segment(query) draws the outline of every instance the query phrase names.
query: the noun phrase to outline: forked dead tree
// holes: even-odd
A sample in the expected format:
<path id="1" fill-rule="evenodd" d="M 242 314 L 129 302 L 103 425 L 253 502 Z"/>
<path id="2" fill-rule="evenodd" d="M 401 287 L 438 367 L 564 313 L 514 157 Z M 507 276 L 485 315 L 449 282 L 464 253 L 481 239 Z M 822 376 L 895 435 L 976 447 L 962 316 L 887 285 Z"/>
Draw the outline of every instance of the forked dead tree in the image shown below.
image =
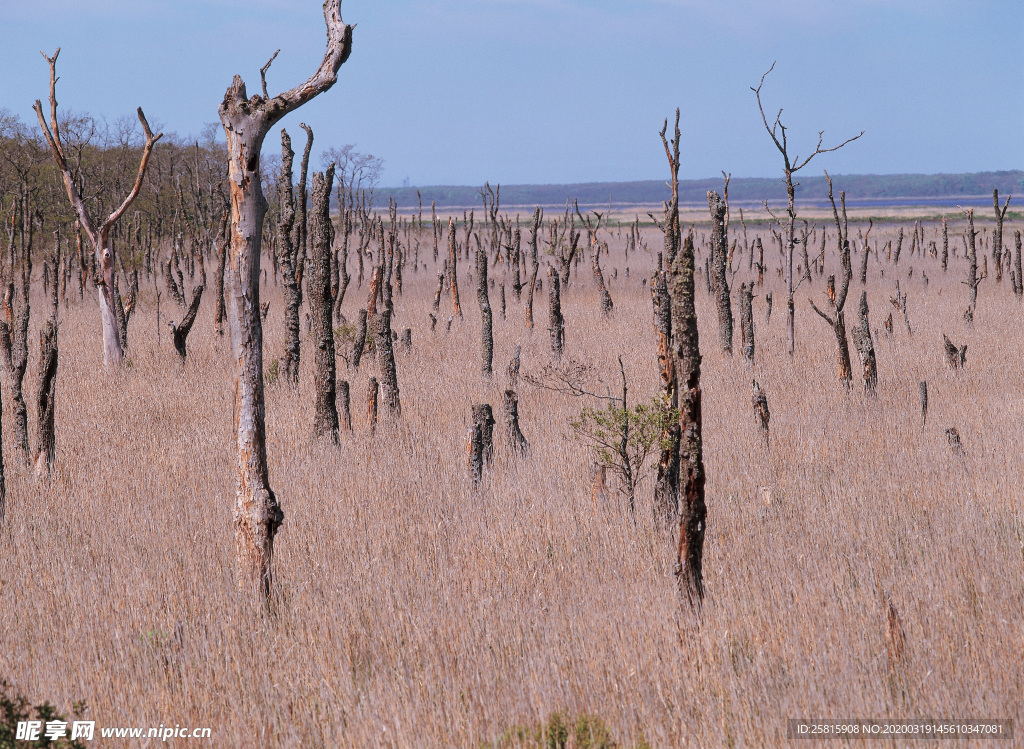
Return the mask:
<path id="1" fill-rule="evenodd" d="M 810 301 L 811 308 L 833 329 L 838 349 L 838 376 L 841 385 L 845 388 L 850 386 L 852 379 L 852 367 L 846 333 L 844 309 L 852 276 L 852 269 L 844 191 L 840 191 L 840 203 L 842 207 L 842 219 L 835 203 L 831 178 L 826 174 L 829 198 L 833 212 L 837 233 L 837 238 L 842 274 L 838 290 L 836 289 L 834 276 L 829 276 L 827 288 L 829 303 L 832 312 L 831 316 L 819 309 L 812 299 Z"/>
<path id="2" fill-rule="evenodd" d="M 966 363 L 966 354 L 967 344 L 959 347 L 952 343 L 947 336 L 943 333 L 943 345 L 944 359 L 947 365 L 954 371 L 964 368 Z"/>
<path id="3" fill-rule="evenodd" d="M 993 234 L 991 252 L 993 262 L 996 272 L 996 281 L 1001 282 L 1002 277 L 1003 255 L 1003 225 L 1008 206 L 1012 196 L 1008 195 L 1002 208 L 1000 208 L 998 189 L 993 189 L 993 202 L 995 214 L 996 225 Z"/>
<path id="4" fill-rule="evenodd" d="M 307 282 L 312 320 L 312 339 L 316 345 L 314 366 L 315 400 L 313 434 L 315 439 L 327 439 L 337 445 L 339 426 L 336 396 L 336 365 L 333 326 L 333 302 L 331 286 L 332 225 L 330 215 L 330 197 L 336 167 L 332 163 L 325 173 L 315 173 L 312 180 L 310 225 L 311 271 Z"/>
<path id="5" fill-rule="evenodd" d="M 188 336 L 195 322 L 205 286 L 206 276 L 202 269 L 201 282 L 194 288 L 192 301 L 181 322 L 177 325 L 172 321 L 167 322 L 175 349 L 182 362 L 186 361 L 187 353 L 186 344 Z M 198 261 L 202 264 L 201 254 Z"/>
<path id="6" fill-rule="evenodd" d="M 907 295 L 904 291 L 901 295 L 899 278 L 895 282 L 895 296 L 890 298 L 890 302 L 896 310 L 900 312 L 903 318 L 906 330 L 908 335 L 912 335 L 912 331 L 910 326 L 906 303 Z"/>
<path id="7" fill-rule="evenodd" d="M 973 214 L 973 209 L 969 208 L 963 211 L 968 221 L 968 226 L 965 236 L 968 263 L 967 272 L 967 279 L 963 283 L 969 287 L 969 303 L 964 313 L 964 320 L 970 326 L 973 322 L 977 303 L 978 287 L 985 278 L 987 274 L 978 275 L 978 270 L 976 240 L 978 232 L 974 229 Z"/>
<path id="8" fill-rule="evenodd" d="M 229 161 L 230 204 L 232 209 L 230 262 L 226 280 L 228 295 L 228 315 L 235 364 L 234 409 L 237 452 L 237 476 L 234 518 L 240 585 L 269 602 L 272 582 L 272 560 L 274 539 L 284 517 L 278 501 L 270 487 L 267 463 L 263 379 L 263 335 L 259 296 L 260 266 L 263 222 L 268 206 L 263 194 L 259 154 L 267 133 L 280 119 L 335 84 L 339 68 L 350 56 L 352 41 L 352 27 L 343 23 L 340 13 L 340 0 L 326 0 L 323 9 L 327 32 L 326 52 L 318 69 L 307 81 L 272 98 L 266 91 L 265 68 L 261 72 L 263 95 L 248 96 L 243 80 L 236 75 L 218 110 L 225 131 Z"/>
<path id="9" fill-rule="evenodd" d="M 81 175 L 67 161 L 58 123 L 55 90 L 57 79 L 55 69 L 60 47 L 51 58 L 43 54 L 50 67 L 50 124 L 46 124 L 41 103 L 38 99 L 34 105 L 42 131 L 63 179 L 68 198 L 75 212 L 80 227 L 85 233 L 93 249 L 99 278 L 97 286 L 101 316 L 104 358 L 104 365 L 121 365 L 124 355 L 123 341 L 125 336 L 118 313 L 115 254 L 111 231 L 139 194 L 153 148 L 163 133 L 153 135 L 141 107 L 136 111 L 145 135 L 145 144 L 136 179 L 132 189 L 119 206 L 100 224 L 90 215 L 82 196 Z"/>
<path id="10" fill-rule="evenodd" d="M 814 151 L 804 159 L 789 155 L 786 128 L 781 122 L 782 108 L 777 114 L 773 124 L 769 125 L 760 97 L 760 93 L 765 79 L 774 68 L 775 62 L 763 76 L 757 88 L 750 87 L 756 96 L 763 123 L 766 129 L 783 158 L 788 202 L 785 244 L 786 254 L 787 328 L 787 350 L 790 356 L 794 356 L 795 346 L 794 315 L 795 311 L 794 294 L 793 260 L 795 247 L 797 242 L 796 231 L 795 185 L 793 175 L 808 164 L 817 155 L 835 151 L 862 136 L 864 131 L 831 148 L 821 148 L 824 131 L 820 131 L 818 141 Z"/>

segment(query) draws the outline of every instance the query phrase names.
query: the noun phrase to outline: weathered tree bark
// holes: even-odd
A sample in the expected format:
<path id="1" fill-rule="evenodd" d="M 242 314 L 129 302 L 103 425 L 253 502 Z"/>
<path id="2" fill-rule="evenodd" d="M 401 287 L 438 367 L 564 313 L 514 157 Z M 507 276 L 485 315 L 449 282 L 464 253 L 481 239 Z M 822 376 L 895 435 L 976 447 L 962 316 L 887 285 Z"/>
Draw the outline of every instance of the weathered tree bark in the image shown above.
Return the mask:
<path id="1" fill-rule="evenodd" d="M 752 307 L 754 283 L 752 281 L 748 283 L 741 283 L 740 296 L 740 316 L 743 353 L 743 358 L 750 362 L 754 362 L 755 350 L 755 332 L 752 311 Z"/>
<path id="2" fill-rule="evenodd" d="M 310 225 L 311 247 L 311 273 L 307 283 L 312 319 L 312 337 L 316 344 L 314 382 L 316 391 L 313 430 L 314 439 L 328 439 L 338 444 L 339 421 L 336 400 L 336 364 L 333 327 L 333 301 L 331 291 L 331 266 L 332 230 L 330 214 L 330 195 L 333 184 L 335 166 L 331 163 L 325 174 L 315 173 L 312 180 Z"/>
<path id="3" fill-rule="evenodd" d="M 235 426 L 238 461 L 234 519 L 240 585 L 268 601 L 272 584 L 272 559 L 274 539 L 284 515 L 269 482 L 266 448 L 263 378 L 263 336 L 259 293 L 262 226 L 267 209 L 260 172 L 260 151 L 267 133 L 281 118 L 335 84 L 338 70 L 351 53 L 352 27 L 343 23 L 340 13 L 340 0 L 326 0 L 323 8 L 327 31 L 326 53 L 317 71 L 303 84 L 271 98 L 263 84 L 263 96 L 248 97 L 243 80 L 236 75 L 218 110 L 224 127 L 229 157 L 230 204 L 232 209 L 230 263 L 226 281 L 229 299 L 228 314 L 235 363 Z"/>
<path id="4" fill-rule="evenodd" d="M 564 346 L 564 319 L 561 311 L 559 275 L 554 268 L 550 265 L 548 269 L 549 289 L 549 333 L 552 356 L 556 361 L 561 358 Z"/>
<path id="5" fill-rule="evenodd" d="M 470 431 L 470 437 L 468 447 L 468 462 L 470 475 L 474 488 L 478 488 L 482 480 L 485 466 L 490 463 L 493 452 L 493 427 L 495 422 L 490 404 L 474 404 L 471 409 L 473 425 Z"/>
<path id="6" fill-rule="evenodd" d="M 708 191 L 707 196 L 712 222 L 710 237 L 710 279 L 718 315 L 719 342 L 723 352 L 732 355 L 733 321 L 730 293 L 726 269 L 728 248 L 728 242 L 725 224 L 727 205 L 715 191 Z"/>
<path id="7" fill-rule="evenodd" d="M 37 445 L 34 462 L 37 476 L 49 476 L 53 467 L 55 444 L 55 396 L 58 359 L 56 309 L 53 314 L 45 323 L 40 333 L 40 352 L 37 394 Z"/>
<path id="8" fill-rule="evenodd" d="M 687 236 L 671 267 L 672 283 L 671 291 L 672 307 L 673 350 L 679 386 L 679 423 L 680 431 L 679 454 L 679 501 L 680 529 L 676 572 L 681 592 L 694 608 L 699 608 L 704 597 L 703 569 L 702 565 L 706 515 L 702 428 L 702 394 L 700 382 L 700 353 L 695 305 L 694 274 L 694 250 L 691 236 Z"/>
<path id="9" fill-rule="evenodd" d="M 284 301 L 284 352 L 281 359 L 284 380 L 294 387 L 298 387 L 301 351 L 299 311 L 301 296 L 298 266 L 299 262 L 301 226 L 297 228 L 292 179 L 292 170 L 294 155 L 289 134 L 283 128 L 281 132 L 282 150 L 282 160 L 278 191 L 281 199 L 280 216 L 277 228 L 277 258 L 281 270 Z"/>
<path id="10" fill-rule="evenodd" d="M 833 276 L 829 276 L 827 290 L 832 317 L 822 311 L 810 300 L 811 307 L 832 329 L 836 339 L 838 355 L 838 378 L 842 387 L 847 388 L 852 384 L 852 367 L 846 333 L 844 309 L 852 276 L 852 267 L 848 234 L 848 225 L 844 191 L 840 191 L 840 201 L 842 208 L 842 218 L 836 207 L 833 194 L 831 178 L 825 173 L 828 182 L 829 196 L 837 232 L 837 239 L 842 275 L 837 292 Z M 866 258 L 868 250 L 865 242 L 864 252 Z"/>
<path id="11" fill-rule="evenodd" d="M 947 336 L 943 333 L 943 339 L 944 357 L 947 365 L 954 371 L 964 368 L 966 363 L 966 354 L 967 344 L 959 347 L 953 344 Z"/>
<path id="12" fill-rule="evenodd" d="M 175 350 L 184 364 L 187 354 L 186 341 L 196 319 L 202 296 L 205 288 L 204 283 L 200 283 L 193 291 L 193 299 L 181 323 L 177 325 L 172 321 L 168 322 Z"/>
<path id="13" fill-rule="evenodd" d="M 1014 292 L 1019 301 L 1024 293 L 1024 279 L 1022 279 L 1022 261 L 1021 256 L 1022 244 L 1021 233 L 1018 229 L 1014 234 L 1015 249 L 1014 262 L 1014 277 L 1015 283 L 1014 288 Z"/>
<path id="14" fill-rule="evenodd" d="M 448 245 L 449 253 L 448 266 L 449 279 L 453 308 L 453 314 L 461 318 L 462 314 L 459 298 L 457 271 L 457 260 L 456 227 L 454 219 L 450 218 L 449 223 L 449 241 Z"/>
<path id="15" fill-rule="evenodd" d="M 375 431 L 378 418 L 378 408 L 379 384 L 376 377 L 371 377 L 368 381 L 367 412 L 368 428 L 372 435 Z"/>
<path id="16" fill-rule="evenodd" d="M 919 397 L 922 419 L 922 430 L 926 424 L 928 408 L 928 395 L 927 382 L 923 380 L 919 382 Z"/>
<path id="17" fill-rule="evenodd" d="M 543 212 L 538 206 L 535 210 L 534 215 L 530 238 L 532 270 L 528 284 L 526 312 L 527 316 L 526 320 L 528 329 L 532 330 L 534 326 L 533 307 L 534 295 L 537 283 L 537 279 L 539 268 L 538 248 L 539 238 L 539 230 L 542 220 Z"/>
<path id="18" fill-rule="evenodd" d="M 968 227 L 965 238 L 966 242 L 968 263 L 966 284 L 970 293 L 968 306 L 964 313 L 965 322 L 970 326 L 973 322 L 977 301 L 978 287 L 987 274 L 979 276 L 978 271 L 976 240 L 978 232 L 975 231 L 973 219 L 973 209 L 966 209 L 965 214 L 968 220 Z"/>
<path id="19" fill-rule="evenodd" d="M 31 269 L 31 252 L 29 244 L 23 259 L 20 305 L 17 304 L 16 287 L 14 283 L 9 283 L 5 298 L 6 320 L 0 321 L 0 347 L 2 351 L 4 367 L 8 374 L 11 391 L 12 408 L 14 421 L 14 441 L 26 465 L 30 461 L 27 408 L 24 398 L 23 385 L 28 359 L 28 344 L 27 339 L 30 313 L 29 296 Z"/>
<path id="20" fill-rule="evenodd" d="M 889 299 L 894 308 L 901 312 L 908 335 L 913 335 L 909 321 L 906 304 L 907 295 L 904 291 L 901 295 L 899 279 L 895 280 L 895 296 Z"/>
<path id="21" fill-rule="evenodd" d="M 770 444 L 770 412 L 766 396 L 756 379 L 752 379 L 752 406 L 755 418 L 767 448 Z"/>
<path id="22" fill-rule="evenodd" d="M 996 225 L 993 234 L 991 253 L 993 262 L 996 270 L 996 281 L 1001 282 L 1002 276 L 1003 254 L 1003 225 L 1008 206 L 1012 196 L 1007 196 L 1004 205 L 1000 209 L 998 189 L 993 189 L 993 201 L 995 213 Z"/>
<path id="23" fill-rule="evenodd" d="M 877 383 L 877 366 L 873 342 L 871 335 L 868 314 L 868 308 L 866 291 L 862 291 L 858 308 L 858 325 L 853 331 L 853 340 L 859 355 L 866 394 L 874 395 Z"/>
<path id="24" fill-rule="evenodd" d="M 505 418 L 507 444 L 512 453 L 518 455 L 526 455 L 529 450 L 529 444 L 522 432 L 519 424 L 518 405 L 518 398 L 516 392 L 511 389 L 507 389 L 504 394 L 503 407 Z"/>
<path id="25" fill-rule="evenodd" d="M 367 335 L 367 323 L 368 313 L 366 309 L 360 309 L 358 315 L 353 345 L 352 362 L 353 368 L 358 369 L 361 361 L 365 346 Z"/>
<path id="26" fill-rule="evenodd" d="M 678 407 L 678 386 L 672 348 L 671 300 L 664 271 L 655 271 L 651 286 L 657 345 L 656 349 L 661 381 L 661 398 L 666 408 L 673 410 Z M 678 423 L 673 422 L 665 427 L 662 433 L 657 475 L 654 491 L 654 514 L 656 522 L 667 527 L 677 521 L 679 484 L 679 445 L 680 428 Z M 672 216 L 666 216 L 665 228 L 673 225 Z M 677 190 L 671 202 L 677 206 Z M 670 205 L 666 212 L 671 213 L 675 209 Z"/>
<path id="27" fill-rule="evenodd" d="M 348 380 L 339 380 L 337 384 L 339 406 L 340 426 L 342 430 L 348 433 L 352 432 L 350 392 L 350 386 Z"/>
<path id="28" fill-rule="evenodd" d="M 224 291 L 224 281 L 229 241 L 227 230 L 229 215 L 229 209 L 225 208 L 222 218 L 221 228 L 216 245 L 218 257 L 218 263 L 215 275 L 216 299 L 215 322 L 217 334 L 222 337 L 224 330 L 224 324 L 227 319 Z"/>
<path id="29" fill-rule="evenodd" d="M 127 210 L 139 193 L 152 151 L 162 134 L 153 135 L 141 107 L 136 110 L 146 139 L 135 184 L 127 197 L 98 227 L 86 208 L 77 178 L 67 163 L 58 125 L 55 89 L 57 79 L 55 68 L 60 49 L 51 57 L 43 55 L 50 65 L 50 122 L 48 127 L 44 117 L 41 103 L 38 99 L 34 105 L 42 131 L 63 179 L 67 195 L 79 222 L 94 249 L 95 261 L 100 271 L 98 289 L 102 328 L 104 359 L 104 365 L 121 365 L 124 355 L 121 331 L 116 310 L 116 279 L 114 247 L 110 234 L 112 229 Z"/>
<path id="30" fill-rule="evenodd" d="M 594 279 L 599 291 L 602 314 L 607 317 L 613 310 L 613 302 L 607 287 L 600 264 L 600 254 L 603 249 L 607 250 L 607 248 L 602 242 L 595 242 L 592 248 L 592 268 Z"/>
<path id="31" fill-rule="evenodd" d="M 947 221 L 945 216 L 942 217 L 942 242 L 943 246 L 941 260 L 942 269 L 944 273 L 947 271 L 948 257 L 948 238 Z"/>
<path id="32" fill-rule="evenodd" d="M 391 310 L 385 309 L 374 316 L 375 349 L 380 368 L 381 380 L 384 401 L 387 406 L 392 417 L 400 417 L 401 409 L 393 344 L 393 338 L 391 324 Z"/>
<path id="33" fill-rule="evenodd" d="M 493 354 L 493 320 L 487 285 L 488 277 L 488 260 L 486 251 L 481 246 L 479 235 L 476 235 L 476 244 L 477 297 L 481 312 L 482 331 L 481 336 L 481 370 L 483 377 L 490 378 L 492 374 Z"/>

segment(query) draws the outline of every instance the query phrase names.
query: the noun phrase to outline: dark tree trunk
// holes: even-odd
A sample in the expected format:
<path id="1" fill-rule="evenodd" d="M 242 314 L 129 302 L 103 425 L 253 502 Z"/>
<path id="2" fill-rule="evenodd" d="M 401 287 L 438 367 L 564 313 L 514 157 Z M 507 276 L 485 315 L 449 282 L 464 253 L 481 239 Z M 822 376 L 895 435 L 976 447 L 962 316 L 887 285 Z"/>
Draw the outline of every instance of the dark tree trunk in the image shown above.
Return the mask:
<path id="1" fill-rule="evenodd" d="M 393 417 L 401 416 L 401 409 L 394 353 L 390 310 L 384 309 L 374 316 L 375 342 L 376 355 L 379 363 L 384 401 Z"/>
<path id="2" fill-rule="evenodd" d="M 337 384 L 339 406 L 340 428 L 345 432 L 352 432 L 350 390 L 350 386 L 348 380 L 339 380 Z"/>
<path id="3" fill-rule="evenodd" d="M 553 267 L 549 266 L 548 270 L 549 288 L 549 333 L 552 356 L 556 361 L 561 358 L 564 346 L 564 319 L 561 312 L 560 291 L 560 283 L 558 274 Z"/>
<path id="4" fill-rule="evenodd" d="M 353 345 L 352 360 L 352 364 L 353 368 L 358 369 L 363 355 L 367 336 L 367 323 L 368 313 L 366 309 L 360 309 L 358 315 Z"/>
<path id="5" fill-rule="evenodd" d="M 493 327 L 492 310 L 490 305 L 487 285 L 488 273 L 488 262 L 487 253 L 483 250 L 477 234 L 476 262 L 477 276 L 477 297 L 481 312 L 482 327 L 481 342 L 481 370 L 483 377 L 490 378 L 492 373 L 493 357 Z"/>
<path id="6" fill-rule="evenodd" d="M 330 198 L 335 168 L 332 163 L 325 174 L 315 173 L 312 180 L 310 225 L 311 245 L 311 273 L 307 283 L 312 319 L 312 337 L 316 344 L 315 363 L 315 411 L 313 427 L 314 439 L 329 439 L 337 445 L 338 440 L 339 422 L 336 401 L 336 365 L 333 326 L 331 283 L 331 263 L 332 231 L 330 215 Z"/>
<path id="7" fill-rule="evenodd" d="M 672 308 L 665 273 L 659 270 L 655 272 L 651 285 L 657 345 L 657 356 L 661 381 L 661 397 L 666 407 L 675 410 L 678 406 L 678 386 L 672 347 Z M 667 527 L 677 521 L 679 485 L 679 447 L 680 429 L 679 424 L 674 422 L 666 426 L 661 436 L 661 445 L 656 482 L 654 490 L 654 515 L 657 522 Z M 677 190 L 667 211 L 670 215 L 666 216 L 666 226 L 673 226 L 673 211 L 677 209 Z"/>
<path id="8" fill-rule="evenodd" d="M 507 443 L 511 452 L 517 455 L 524 455 L 528 453 L 529 445 L 520 428 L 518 410 L 518 397 L 514 390 L 508 388 L 504 394 L 503 407 L 505 418 Z"/>
<path id="9" fill-rule="evenodd" d="M 753 362 L 755 354 L 755 334 L 752 307 L 754 282 L 741 283 L 740 296 L 740 316 L 743 353 L 743 357 L 748 361 Z"/>
<path id="10" fill-rule="evenodd" d="M 47 476 L 51 473 L 54 459 L 55 439 L 55 395 L 58 360 L 56 310 L 54 316 L 47 320 L 40 334 L 40 353 L 37 395 L 37 448 L 35 458 L 35 468 L 37 476 Z"/>
<path id="11" fill-rule="evenodd" d="M 868 308 L 866 291 L 862 291 L 858 307 L 858 325 L 853 332 L 854 343 L 859 355 L 865 388 L 865 392 L 874 395 L 877 383 L 877 365 L 868 316 Z"/>
<path id="12" fill-rule="evenodd" d="M 728 243 L 725 224 L 727 205 L 716 192 L 709 191 L 707 195 L 712 221 L 710 249 L 710 278 L 718 315 L 719 342 L 724 353 L 732 355 L 733 319 L 726 267 L 727 261 Z"/>

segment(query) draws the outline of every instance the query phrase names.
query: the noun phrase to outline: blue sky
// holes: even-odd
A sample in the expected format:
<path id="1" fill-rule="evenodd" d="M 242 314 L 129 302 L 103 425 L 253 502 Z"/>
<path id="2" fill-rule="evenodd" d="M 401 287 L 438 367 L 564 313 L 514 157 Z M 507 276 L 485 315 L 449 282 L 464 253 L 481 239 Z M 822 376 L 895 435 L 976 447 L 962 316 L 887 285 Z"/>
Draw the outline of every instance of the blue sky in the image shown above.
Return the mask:
<path id="1" fill-rule="evenodd" d="M 864 138 L 808 167 L 838 173 L 957 172 L 1024 168 L 1024 2 L 1017 0 L 649 0 L 344 0 L 341 13 L 356 25 L 353 53 L 333 89 L 283 121 L 291 132 L 304 120 L 316 132 L 315 152 L 349 143 L 385 159 L 384 185 L 427 184 L 540 183 L 660 179 L 668 172 L 658 136 L 663 119 L 682 108 L 682 178 L 779 175 L 782 161 L 762 126 L 751 86 L 777 60 L 762 92 L 771 117 L 781 106 L 796 155 L 809 151 L 823 128 L 827 146 L 865 129 Z M 204 124 L 217 121 L 216 108 L 236 72 L 257 92 L 260 67 L 278 47 L 281 51 L 267 78 L 272 94 L 304 80 L 320 62 L 325 36 L 320 3 L 282 0 L 0 0 L 0 106 L 34 121 L 31 103 L 47 96 L 48 68 L 38 51 L 60 47 L 58 99 L 61 106 L 114 120 L 142 105 L 150 121 L 181 135 L 199 134 Z M 273 133 L 266 147 L 277 150 L 279 139 Z"/>

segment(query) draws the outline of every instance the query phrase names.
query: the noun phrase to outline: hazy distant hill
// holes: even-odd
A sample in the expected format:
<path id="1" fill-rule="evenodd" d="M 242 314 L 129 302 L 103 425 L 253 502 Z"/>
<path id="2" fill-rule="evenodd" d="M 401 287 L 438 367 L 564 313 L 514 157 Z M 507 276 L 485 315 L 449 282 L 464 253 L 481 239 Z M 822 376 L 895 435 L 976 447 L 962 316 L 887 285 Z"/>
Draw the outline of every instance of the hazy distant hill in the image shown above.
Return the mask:
<path id="1" fill-rule="evenodd" d="M 998 188 L 1002 195 L 1024 195 L 1024 170 L 966 174 L 832 175 L 836 191 L 845 190 L 848 203 L 911 204 L 954 204 L 959 198 L 987 196 L 990 201 L 993 188 Z M 581 205 L 594 206 L 658 205 L 669 196 L 665 181 L 651 180 L 632 182 L 588 183 L 561 185 L 501 185 L 500 196 L 502 206 L 563 206 L 567 200 L 577 199 Z M 732 178 L 729 189 L 730 202 L 734 204 L 759 204 L 766 199 L 774 203 L 786 200 L 784 180 L 780 178 Z M 439 207 L 481 207 L 480 186 L 429 186 L 419 188 L 424 207 L 429 208 L 432 200 Z M 722 178 L 680 181 L 680 199 L 682 203 L 705 204 L 707 190 L 722 190 Z M 827 199 L 827 188 L 824 176 L 800 175 L 797 199 L 807 203 L 819 203 Z M 416 188 L 383 188 L 380 193 L 393 196 L 403 210 L 417 206 Z"/>

